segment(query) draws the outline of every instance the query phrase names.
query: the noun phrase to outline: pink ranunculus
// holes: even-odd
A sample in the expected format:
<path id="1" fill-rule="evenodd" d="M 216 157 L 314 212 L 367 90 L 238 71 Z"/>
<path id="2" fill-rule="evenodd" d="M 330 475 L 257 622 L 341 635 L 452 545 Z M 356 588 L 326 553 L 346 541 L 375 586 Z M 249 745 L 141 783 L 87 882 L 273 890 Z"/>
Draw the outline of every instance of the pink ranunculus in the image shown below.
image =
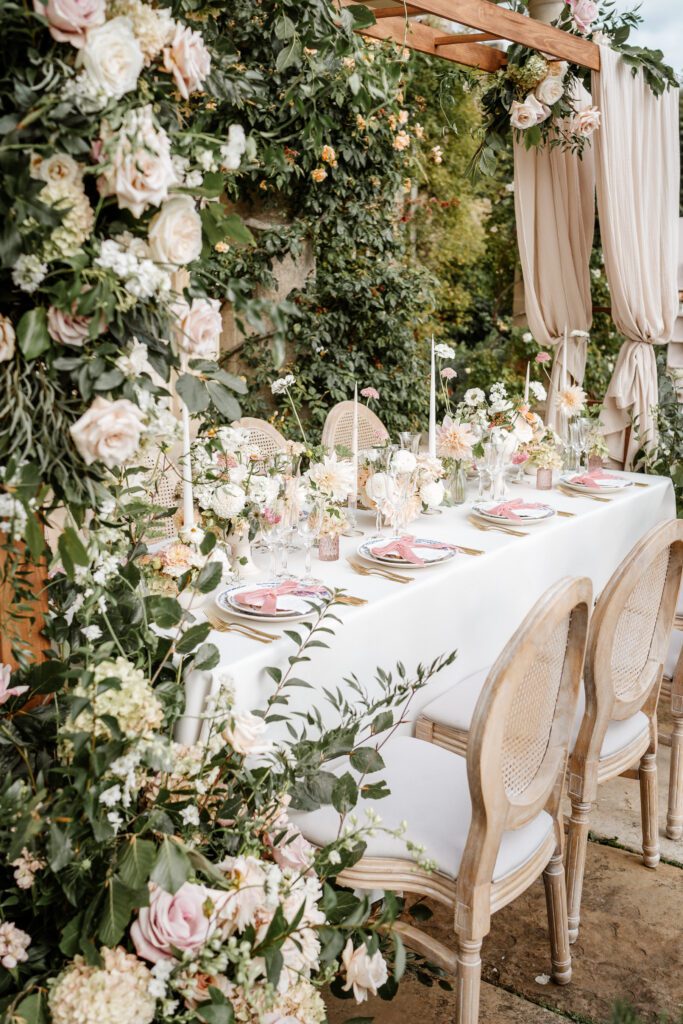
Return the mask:
<path id="1" fill-rule="evenodd" d="M 0 706 L 5 703 L 13 696 L 19 696 L 28 690 L 29 686 L 19 686 L 11 687 L 10 684 L 12 670 L 10 664 L 2 664 L 0 667 Z"/>
<path id="2" fill-rule="evenodd" d="M 88 339 L 91 318 L 73 313 L 68 313 L 54 306 L 50 306 L 47 315 L 47 329 L 51 338 L 58 343 L 81 348 Z"/>
<path id="3" fill-rule="evenodd" d="M 103 25 L 105 21 L 105 0 L 46 0 L 33 0 L 34 11 L 48 19 L 50 35 L 59 42 L 69 42 L 75 47 L 81 49 L 85 44 L 87 30 Z"/>
<path id="4" fill-rule="evenodd" d="M 204 82 L 210 73 L 211 65 L 211 56 L 200 33 L 178 23 L 169 47 L 164 48 L 164 70 L 171 73 L 178 89 L 184 99 L 188 99 L 190 94 L 201 90 Z"/>
<path id="5" fill-rule="evenodd" d="M 441 375 L 444 379 L 449 380 L 454 380 L 457 376 L 457 372 L 451 367 L 444 367 L 441 371 Z"/>
<path id="6" fill-rule="evenodd" d="M 599 12 L 598 5 L 592 0 L 567 0 L 570 7 L 575 24 L 581 33 L 586 34 L 590 32 L 592 24 L 598 16 Z"/>
<path id="7" fill-rule="evenodd" d="M 370 387 L 363 388 L 360 392 L 361 396 L 365 398 L 370 399 L 378 400 L 380 396 L 378 391 L 374 387 L 368 386 Z"/>
<path id="8" fill-rule="evenodd" d="M 541 364 L 547 363 L 551 361 L 551 355 L 546 352 L 539 352 L 535 358 L 535 362 Z"/>
<path id="9" fill-rule="evenodd" d="M 217 908 L 224 903 L 228 894 L 208 889 L 204 886 L 186 882 L 173 895 L 154 885 L 150 886 L 150 905 L 139 910 L 137 919 L 131 927 L 130 934 L 137 953 L 141 957 L 153 963 L 173 958 L 172 947 L 184 952 L 195 952 L 203 946 L 213 926 L 213 920 L 206 912 L 207 903 L 212 901 Z"/>

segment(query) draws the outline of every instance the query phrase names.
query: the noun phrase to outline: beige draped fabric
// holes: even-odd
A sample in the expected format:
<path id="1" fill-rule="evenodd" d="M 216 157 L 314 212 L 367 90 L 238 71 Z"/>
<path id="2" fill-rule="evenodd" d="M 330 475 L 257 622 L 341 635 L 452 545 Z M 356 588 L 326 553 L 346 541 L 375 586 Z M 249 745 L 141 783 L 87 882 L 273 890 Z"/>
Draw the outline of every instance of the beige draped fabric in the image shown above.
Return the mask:
<path id="1" fill-rule="evenodd" d="M 657 403 L 657 369 L 653 344 L 664 344 L 670 339 L 677 311 L 677 256 L 679 168 L 678 90 L 671 89 L 658 98 L 653 94 L 640 71 L 636 76 L 619 55 L 605 46 L 601 46 L 601 70 L 592 74 L 592 96 L 603 117 L 595 145 L 597 197 L 606 273 L 611 292 L 612 318 L 626 340 L 620 352 L 605 399 L 602 421 L 612 460 L 628 469 L 638 448 L 651 442 L 656 432 L 651 408 Z"/>
<path id="2" fill-rule="evenodd" d="M 530 329 L 539 345 L 556 347 L 546 419 L 550 425 L 558 426 L 556 399 L 564 356 L 564 330 L 588 332 L 592 321 L 592 308 L 589 265 L 595 221 L 595 177 L 593 153 L 588 145 L 582 158 L 559 146 L 525 149 L 523 145 L 514 141 L 516 227 L 524 284 L 526 315 Z M 582 383 L 585 370 L 587 342 L 585 337 L 569 337 L 567 349 L 567 369 L 573 383 Z M 576 99 L 577 110 L 591 105 L 590 95 L 581 87 Z"/>

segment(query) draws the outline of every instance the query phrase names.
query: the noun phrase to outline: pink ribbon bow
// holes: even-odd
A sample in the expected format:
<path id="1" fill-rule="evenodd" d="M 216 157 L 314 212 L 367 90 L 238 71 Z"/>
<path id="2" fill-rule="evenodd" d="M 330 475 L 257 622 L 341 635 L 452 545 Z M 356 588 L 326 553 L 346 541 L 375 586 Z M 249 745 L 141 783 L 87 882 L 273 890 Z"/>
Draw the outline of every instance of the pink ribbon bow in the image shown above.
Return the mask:
<path id="1" fill-rule="evenodd" d="M 499 504 L 485 511 L 487 515 L 505 518 L 516 521 L 522 521 L 523 517 L 518 516 L 515 510 L 526 509 L 538 509 L 546 507 L 541 503 L 530 503 L 526 502 L 522 499 L 516 499 Z"/>
<path id="2" fill-rule="evenodd" d="M 259 607 L 262 613 L 266 615 L 276 614 L 278 597 L 295 593 L 301 590 L 301 583 L 295 580 L 291 580 L 274 587 L 267 587 L 252 591 L 242 592 L 235 596 L 238 604 Z M 319 592 L 317 588 L 311 588 L 305 593 L 315 593 Z"/>
<path id="3" fill-rule="evenodd" d="M 416 553 L 415 548 L 432 548 L 436 545 L 428 544 L 421 544 L 409 536 L 404 536 L 381 546 L 375 547 L 371 549 L 373 554 L 383 556 L 392 555 L 396 555 L 401 559 L 416 565 L 424 565 L 424 560 Z M 452 546 L 444 544 L 438 547 L 445 549 Z"/>
<path id="4" fill-rule="evenodd" d="M 594 469 L 584 474 L 572 477 L 570 481 L 571 483 L 593 488 L 598 488 L 598 480 L 615 480 L 619 479 L 612 474 L 605 473 L 602 469 Z"/>

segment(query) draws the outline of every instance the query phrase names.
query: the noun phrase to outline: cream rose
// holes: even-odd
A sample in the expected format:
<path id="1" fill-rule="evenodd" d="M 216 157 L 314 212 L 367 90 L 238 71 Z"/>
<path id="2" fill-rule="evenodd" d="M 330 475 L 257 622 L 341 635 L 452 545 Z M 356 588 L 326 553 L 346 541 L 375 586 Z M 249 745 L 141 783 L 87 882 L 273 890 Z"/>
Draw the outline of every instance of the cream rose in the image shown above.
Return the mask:
<path id="1" fill-rule="evenodd" d="M 59 152 L 45 158 L 35 155 L 31 160 L 31 172 L 32 176 L 47 183 L 55 183 L 65 185 L 73 185 L 82 181 L 82 172 L 78 163 L 68 154 Z"/>
<path id="2" fill-rule="evenodd" d="M 549 76 L 536 87 L 534 95 L 539 102 L 550 107 L 560 100 L 564 93 L 564 88 L 562 80 L 559 76 Z"/>
<path id="3" fill-rule="evenodd" d="M 177 182 L 172 160 L 170 141 L 166 132 L 155 124 L 151 105 L 128 111 L 120 129 L 114 134 L 107 124 L 103 127 L 102 136 L 105 152 L 114 142 L 113 151 L 109 155 L 110 165 L 98 179 L 98 186 L 103 195 L 116 195 L 119 208 L 130 210 L 134 217 L 140 217 L 149 205 L 160 205 L 168 196 L 169 188 Z"/>
<path id="4" fill-rule="evenodd" d="M 201 220 L 191 197 L 187 195 L 178 195 L 167 200 L 152 220 L 149 228 L 148 239 L 151 256 L 156 262 L 177 266 L 181 266 L 192 262 L 200 257 L 202 246 L 202 229 Z"/>
<path id="5" fill-rule="evenodd" d="M 573 120 L 573 129 L 579 134 L 583 136 L 588 137 L 592 135 L 594 131 L 600 127 L 601 119 L 601 114 L 598 108 L 594 106 L 577 112 Z"/>
<path id="6" fill-rule="evenodd" d="M 200 91 L 210 72 L 211 64 L 211 56 L 205 45 L 201 34 L 182 24 L 177 24 L 169 47 L 163 48 L 164 70 L 172 74 L 177 88 L 184 99 L 188 99 L 192 92 Z"/>
<path id="7" fill-rule="evenodd" d="M 51 338 L 58 343 L 78 347 L 82 347 L 88 338 L 91 319 L 85 316 L 66 312 L 51 305 L 48 310 L 47 317 L 47 329 Z"/>
<path id="8" fill-rule="evenodd" d="M 127 17 L 121 16 L 110 20 L 100 27 L 89 31 L 80 59 L 90 81 L 109 97 L 119 99 L 126 93 L 134 90 L 143 67 L 144 59 L 140 46 L 134 34 L 131 20 Z"/>
<path id="9" fill-rule="evenodd" d="M 9 318 L 0 313 L 0 362 L 5 362 L 9 361 L 13 358 L 15 351 L 16 336 L 13 324 Z"/>
<path id="10" fill-rule="evenodd" d="M 178 348 L 190 358 L 212 359 L 217 357 L 222 326 L 222 320 L 219 301 L 215 299 L 201 299 L 193 299 L 191 306 L 183 301 L 176 303 L 173 308 L 176 318 L 174 329 L 174 335 Z"/>
<path id="11" fill-rule="evenodd" d="M 512 101 L 510 119 L 513 127 L 521 130 L 525 130 L 543 121 L 550 115 L 550 111 L 548 107 L 538 101 L 533 93 L 529 93 L 526 97 L 523 103 L 516 101 Z"/>
<path id="12" fill-rule="evenodd" d="M 154 963 L 174 957 L 172 948 L 192 953 L 200 949 L 205 943 L 212 925 L 212 918 L 205 913 L 212 903 L 216 908 L 226 901 L 228 894 L 209 889 L 204 886 L 186 882 L 173 895 L 156 886 L 150 886 L 150 902 L 148 907 L 141 908 L 130 930 L 131 939 L 139 956 Z"/>
<path id="13" fill-rule="evenodd" d="M 352 939 L 348 940 L 341 957 L 346 976 L 346 983 L 343 987 L 346 992 L 352 989 L 357 1003 L 363 1002 L 370 995 L 376 995 L 378 990 L 388 979 L 388 973 L 386 964 L 379 949 L 370 957 L 365 944 L 354 949 Z"/>
<path id="14" fill-rule="evenodd" d="M 34 11 L 47 19 L 50 33 L 54 39 L 60 42 L 70 42 L 75 48 L 82 48 L 86 40 L 86 31 L 103 25 L 105 21 L 105 0 L 46 0 L 33 0 Z"/>
<path id="15" fill-rule="evenodd" d="M 263 718 L 252 714 L 249 712 L 233 714 L 230 723 L 223 731 L 223 736 L 237 754 L 244 755 L 256 755 L 268 753 L 272 748 L 272 742 L 264 738 L 267 727 Z"/>
<path id="16" fill-rule="evenodd" d="M 143 415 L 140 409 L 126 398 L 113 401 L 98 396 L 84 415 L 69 429 L 77 450 L 87 465 L 100 460 L 110 469 L 122 464 L 133 456 L 138 447 L 142 430 Z"/>

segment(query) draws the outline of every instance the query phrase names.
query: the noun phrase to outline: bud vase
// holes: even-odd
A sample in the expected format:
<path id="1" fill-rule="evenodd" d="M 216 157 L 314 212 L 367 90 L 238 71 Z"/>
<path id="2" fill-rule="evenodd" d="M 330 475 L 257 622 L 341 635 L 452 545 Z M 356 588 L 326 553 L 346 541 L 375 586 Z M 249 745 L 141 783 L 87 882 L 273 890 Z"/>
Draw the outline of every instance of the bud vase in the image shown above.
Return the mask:
<path id="1" fill-rule="evenodd" d="M 538 467 L 536 473 L 536 488 L 539 490 L 548 490 L 552 489 L 553 475 L 552 469 L 545 467 Z"/>
<path id="2" fill-rule="evenodd" d="M 233 571 L 238 574 L 241 579 L 246 579 L 259 575 L 259 570 L 253 560 L 248 532 L 245 532 L 230 538 L 230 545 Z"/>
<path id="3" fill-rule="evenodd" d="M 335 561 L 339 559 L 339 534 L 323 534 L 319 536 L 318 547 L 318 556 L 320 561 Z"/>
<path id="4" fill-rule="evenodd" d="M 449 476 L 448 481 L 448 492 L 451 505 L 461 505 L 465 502 L 466 494 L 466 476 L 465 471 L 461 464 L 457 464 Z"/>

